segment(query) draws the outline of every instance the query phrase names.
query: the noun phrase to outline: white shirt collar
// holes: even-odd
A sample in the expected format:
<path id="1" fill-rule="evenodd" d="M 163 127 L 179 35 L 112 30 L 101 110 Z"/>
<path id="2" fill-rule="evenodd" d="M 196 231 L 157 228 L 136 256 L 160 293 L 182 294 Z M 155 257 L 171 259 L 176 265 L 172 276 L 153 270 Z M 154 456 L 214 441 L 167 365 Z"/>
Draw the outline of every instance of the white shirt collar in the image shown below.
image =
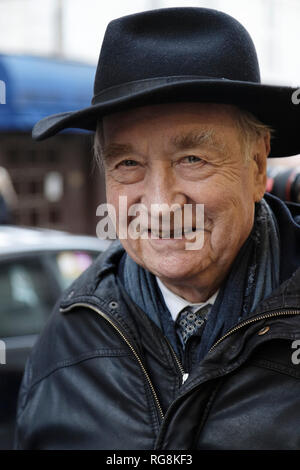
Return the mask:
<path id="1" fill-rule="evenodd" d="M 196 311 L 200 308 L 208 304 L 214 304 L 219 291 L 218 289 L 206 302 L 200 303 L 191 303 L 176 294 L 167 288 L 160 280 L 156 275 L 156 280 L 164 298 L 164 300 L 171 314 L 174 321 L 176 321 L 178 315 L 185 307 L 189 306 L 194 310 L 192 311 Z"/>

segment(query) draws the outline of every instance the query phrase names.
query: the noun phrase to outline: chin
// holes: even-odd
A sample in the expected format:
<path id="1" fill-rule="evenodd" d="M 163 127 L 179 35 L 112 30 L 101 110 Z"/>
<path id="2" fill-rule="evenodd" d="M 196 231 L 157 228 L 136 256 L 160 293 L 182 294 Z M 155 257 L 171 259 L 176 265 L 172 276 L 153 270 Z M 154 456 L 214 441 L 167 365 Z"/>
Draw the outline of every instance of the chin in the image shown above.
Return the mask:
<path id="1" fill-rule="evenodd" d="M 190 259 L 186 259 L 174 256 L 161 256 L 157 259 L 152 258 L 143 260 L 143 267 L 155 275 L 162 279 L 177 281 L 199 275 L 201 271 L 205 269 L 205 263 L 201 260 L 195 260 L 195 255 L 192 260 Z"/>
<path id="2" fill-rule="evenodd" d="M 147 243 L 138 244 L 140 243 L 132 244 L 122 240 L 124 248 L 132 259 L 138 264 L 158 277 L 175 280 L 179 280 L 185 277 L 195 276 L 198 275 L 209 266 L 210 262 L 209 250 L 207 250 L 207 245 L 200 250 L 186 250 L 182 247 L 166 247 L 157 249 Z"/>

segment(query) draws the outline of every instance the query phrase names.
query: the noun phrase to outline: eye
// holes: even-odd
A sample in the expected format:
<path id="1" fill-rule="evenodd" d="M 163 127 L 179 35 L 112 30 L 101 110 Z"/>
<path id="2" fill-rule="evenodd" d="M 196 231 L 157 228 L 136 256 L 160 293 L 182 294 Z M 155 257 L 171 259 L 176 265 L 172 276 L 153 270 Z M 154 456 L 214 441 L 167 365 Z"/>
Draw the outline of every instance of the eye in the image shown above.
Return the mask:
<path id="1" fill-rule="evenodd" d="M 192 155 L 188 155 L 188 156 L 182 158 L 181 161 L 183 163 L 197 163 L 202 161 L 202 159 L 196 156 Z"/>
<path id="2" fill-rule="evenodd" d="M 122 166 L 129 167 L 137 166 L 138 164 L 138 162 L 134 160 L 126 159 L 128 160 L 125 160 L 119 163 L 118 166 Z"/>

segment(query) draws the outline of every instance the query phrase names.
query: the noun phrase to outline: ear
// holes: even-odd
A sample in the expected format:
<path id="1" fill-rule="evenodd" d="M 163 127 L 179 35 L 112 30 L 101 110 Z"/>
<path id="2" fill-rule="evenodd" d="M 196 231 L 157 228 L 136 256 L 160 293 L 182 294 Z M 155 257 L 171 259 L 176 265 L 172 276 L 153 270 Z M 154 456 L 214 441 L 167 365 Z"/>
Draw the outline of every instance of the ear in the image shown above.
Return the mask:
<path id="1" fill-rule="evenodd" d="M 270 134 L 268 131 L 264 136 L 260 137 L 257 141 L 253 146 L 252 151 L 253 177 L 254 189 L 254 201 L 257 202 L 261 200 L 264 194 L 266 189 L 267 175 L 267 158 L 270 152 Z"/>

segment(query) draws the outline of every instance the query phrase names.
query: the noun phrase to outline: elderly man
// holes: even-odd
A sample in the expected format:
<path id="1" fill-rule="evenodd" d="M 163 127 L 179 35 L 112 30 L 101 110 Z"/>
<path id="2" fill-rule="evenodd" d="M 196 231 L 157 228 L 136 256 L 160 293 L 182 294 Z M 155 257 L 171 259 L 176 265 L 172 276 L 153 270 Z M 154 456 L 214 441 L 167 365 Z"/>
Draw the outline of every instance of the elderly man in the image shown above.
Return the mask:
<path id="1" fill-rule="evenodd" d="M 47 117 L 35 126 L 32 136 L 41 140 L 69 127 L 95 130 L 95 151 L 104 168 L 108 203 L 118 212 L 122 196 L 130 207 L 137 204 L 150 214 L 154 205 L 165 208 L 175 207 L 167 238 L 160 213 L 158 229 L 154 232 L 148 223 L 140 227 L 140 236 L 121 237 L 62 295 L 28 362 L 20 392 L 17 422 L 16 449 L 300 449 L 300 373 L 297 349 L 300 331 L 300 227 L 296 222 L 300 207 L 286 204 L 265 192 L 267 156 L 291 156 L 300 150 L 297 132 L 299 109 L 291 102 L 292 88 L 261 85 L 255 49 L 247 32 L 237 21 L 222 12 L 198 8 L 173 8 L 135 14 L 112 21 L 106 31 L 95 79 L 95 91 L 91 107 L 80 111 Z M 187 242 L 200 235 L 203 243 L 195 249 L 187 249 Z M 185 207 L 192 207 L 190 222 L 182 228 Z M 203 224 L 198 224 L 197 206 L 204 207 Z M 127 227 L 136 216 L 128 214 Z M 119 236 L 121 220 L 117 220 Z"/>

